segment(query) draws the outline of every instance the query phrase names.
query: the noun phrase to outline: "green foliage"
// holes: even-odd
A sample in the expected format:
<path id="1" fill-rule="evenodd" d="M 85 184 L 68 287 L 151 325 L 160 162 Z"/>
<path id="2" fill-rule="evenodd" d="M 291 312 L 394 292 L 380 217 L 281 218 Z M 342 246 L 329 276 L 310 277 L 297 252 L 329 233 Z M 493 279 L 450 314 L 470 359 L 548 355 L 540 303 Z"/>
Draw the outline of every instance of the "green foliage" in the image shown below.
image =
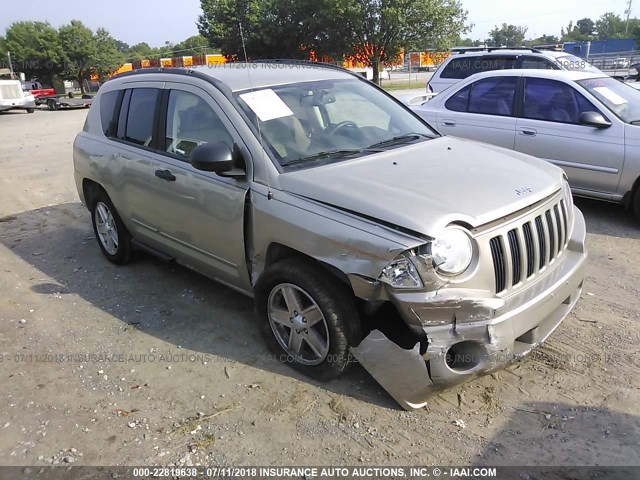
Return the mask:
<path id="1" fill-rule="evenodd" d="M 44 82 L 50 82 L 54 75 L 60 73 L 64 67 L 65 57 L 58 33 L 49 23 L 43 22 L 22 21 L 14 23 L 7 28 L 4 43 L 3 51 L 10 51 L 16 72 L 24 72 L 28 78 L 37 78 Z"/>
<path id="2" fill-rule="evenodd" d="M 97 55 L 97 46 L 94 40 L 93 32 L 79 20 L 72 20 L 70 24 L 62 26 L 59 30 L 60 41 L 66 57 L 66 64 L 62 74 L 63 78 L 70 80 L 75 78 L 81 86 L 81 91 L 83 88 L 83 81 L 90 79 L 93 69 L 91 64 Z"/>
<path id="3" fill-rule="evenodd" d="M 396 59 L 400 49 L 423 50 L 428 48 L 445 49 L 454 45 L 460 34 L 467 31 L 465 23 L 467 16 L 459 0 L 327 0 L 201 0 L 203 12 L 198 21 L 199 32 L 214 46 L 221 49 L 223 54 L 240 58 L 244 57 L 239 24 L 243 30 L 248 58 L 309 58 L 309 51 L 313 51 L 319 59 L 325 55 L 340 61 L 343 55 L 357 54 L 358 58 L 374 68 L 374 78 L 379 63 Z"/>
<path id="4" fill-rule="evenodd" d="M 598 40 L 603 40 L 615 38 L 625 38 L 625 28 L 626 22 L 617 15 L 613 13 L 606 13 L 596 21 L 595 26 Z"/>
<path id="5" fill-rule="evenodd" d="M 489 32 L 489 37 L 486 41 L 487 45 L 499 47 L 503 46 L 514 47 L 524 46 L 527 27 L 521 26 L 510 25 L 503 23 L 501 27 L 496 26 L 494 29 Z"/>
<path id="6" fill-rule="evenodd" d="M 470 38 L 464 38 L 459 37 L 455 42 L 455 46 L 464 47 L 479 47 L 484 45 L 484 41 L 480 40 L 474 40 Z"/>
<path id="7" fill-rule="evenodd" d="M 167 45 L 157 48 L 151 47 L 145 42 L 141 42 L 130 47 L 128 51 L 125 53 L 126 61 L 132 62 L 147 59 L 156 59 L 173 56 L 173 49 L 171 46 Z"/>
<path id="8" fill-rule="evenodd" d="M 125 57 L 118 49 L 117 42 L 110 36 L 109 32 L 102 28 L 98 28 L 93 38 L 96 48 L 95 58 L 90 59 L 90 63 L 92 72 L 97 75 L 100 81 L 105 81 L 109 75 L 118 69 L 124 62 Z"/>
<path id="9" fill-rule="evenodd" d="M 173 56 L 180 56 L 201 55 L 206 53 L 210 49 L 208 41 L 206 38 L 200 35 L 195 35 L 173 46 Z"/>
<path id="10" fill-rule="evenodd" d="M 198 21 L 198 27 L 201 35 L 207 39 L 210 45 L 221 50 L 224 55 L 240 58 L 244 58 L 243 43 L 240 33 L 242 27 L 248 57 L 253 59 L 260 58 L 308 58 L 308 54 L 301 50 L 300 46 L 305 46 L 321 54 L 331 53 L 331 41 L 336 39 L 333 27 L 335 20 L 336 2 L 327 0 L 201 0 L 203 12 Z"/>
<path id="11" fill-rule="evenodd" d="M 561 42 L 557 36 L 544 34 L 540 37 L 533 39 L 527 40 L 524 42 L 525 46 L 530 47 L 545 45 L 559 44 Z"/>

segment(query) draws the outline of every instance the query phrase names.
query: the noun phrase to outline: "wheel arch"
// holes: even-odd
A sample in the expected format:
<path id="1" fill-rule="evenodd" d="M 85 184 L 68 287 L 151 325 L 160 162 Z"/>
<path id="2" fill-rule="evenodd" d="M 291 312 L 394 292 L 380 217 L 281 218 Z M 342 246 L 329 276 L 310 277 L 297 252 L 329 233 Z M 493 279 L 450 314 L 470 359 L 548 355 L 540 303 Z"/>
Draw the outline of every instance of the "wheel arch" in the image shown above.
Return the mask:
<path id="1" fill-rule="evenodd" d="M 300 258 L 302 261 L 314 263 L 330 273 L 347 286 L 352 294 L 353 292 L 352 287 L 347 275 L 339 269 L 334 266 L 316 259 L 311 256 L 296 249 L 277 242 L 271 242 L 267 248 L 265 263 L 264 268 L 260 274 L 260 276 L 273 264 L 286 259 L 293 258 Z"/>

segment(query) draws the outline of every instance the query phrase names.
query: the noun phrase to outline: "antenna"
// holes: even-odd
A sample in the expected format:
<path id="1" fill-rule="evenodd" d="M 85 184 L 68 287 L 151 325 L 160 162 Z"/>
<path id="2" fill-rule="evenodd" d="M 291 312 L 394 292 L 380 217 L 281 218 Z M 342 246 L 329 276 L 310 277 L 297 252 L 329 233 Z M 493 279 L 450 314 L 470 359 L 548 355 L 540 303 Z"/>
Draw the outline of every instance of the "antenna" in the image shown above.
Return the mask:
<path id="1" fill-rule="evenodd" d="M 268 191 L 267 192 L 267 199 L 270 200 L 274 197 L 271 189 L 270 182 L 269 170 L 267 160 L 265 153 L 264 141 L 261 130 L 261 122 L 260 118 L 256 115 L 257 125 L 258 131 L 258 135 L 261 147 L 261 152 L 263 163 L 266 179 Z M 245 62 L 247 69 L 248 82 L 250 87 L 252 91 L 254 90 L 251 79 L 249 63 L 247 54 L 246 50 L 244 34 L 242 26 L 240 21 L 238 22 Z"/>

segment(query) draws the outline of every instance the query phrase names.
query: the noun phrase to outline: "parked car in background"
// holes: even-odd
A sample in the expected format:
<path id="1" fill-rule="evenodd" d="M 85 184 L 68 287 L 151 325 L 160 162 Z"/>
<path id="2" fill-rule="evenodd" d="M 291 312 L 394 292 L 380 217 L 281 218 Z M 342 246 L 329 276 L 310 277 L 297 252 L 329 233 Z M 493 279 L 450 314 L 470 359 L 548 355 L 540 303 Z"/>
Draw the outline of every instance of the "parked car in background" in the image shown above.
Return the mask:
<path id="1" fill-rule="evenodd" d="M 32 113 L 35 111 L 36 103 L 35 98 L 28 92 L 23 91 L 20 80 L 0 80 L 0 111 L 5 111 L 19 109 L 24 110 L 28 113 Z"/>
<path id="2" fill-rule="evenodd" d="M 602 73 L 530 70 L 492 71 L 472 76 L 426 103 L 413 107 L 414 111 L 437 128 L 443 134 L 483 141 L 539 157 L 557 165 L 565 170 L 574 194 L 621 203 L 633 209 L 640 220 L 640 92 Z"/>
<path id="3" fill-rule="evenodd" d="M 260 323 L 277 358 L 318 379 L 334 378 L 344 371 L 353 355 L 402 406 L 409 409 L 425 406 L 426 397 L 437 390 L 499 369 L 530 352 L 552 333 L 580 297 L 585 266 L 585 225 L 581 212 L 573 206 L 569 185 L 560 169 L 529 156 L 465 140 L 443 137 L 393 97 L 356 74 L 316 64 L 271 63 L 235 64 L 223 69 L 150 69 L 118 76 L 102 86 L 74 143 L 74 168 L 78 194 L 90 211 L 98 245 L 107 259 L 120 265 L 131 260 L 134 249 L 142 249 L 183 264 L 255 299 Z M 404 331 L 407 348 L 365 323 L 365 317 L 385 305 L 398 311 L 381 327 Z"/>
<path id="4" fill-rule="evenodd" d="M 56 95 L 55 89 L 51 88 L 47 88 L 43 87 L 41 83 L 37 81 L 30 81 L 28 82 L 24 82 L 22 85 L 23 90 L 28 92 L 32 94 L 35 98 L 38 105 L 45 102 L 40 101 L 40 97 L 50 97 Z"/>
<path id="5" fill-rule="evenodd" d="M 438 93 L 463 80 L 474 74 L 494 70 L 528 69 L 586 71 L 601 73 L 598 69 L 592 66 L 585 60 L 562 51 L 557 51 L 521 48 L 471 48 L 455 52 L 445 60 L 427 83 L 427 92 L 432 93 Z"/>

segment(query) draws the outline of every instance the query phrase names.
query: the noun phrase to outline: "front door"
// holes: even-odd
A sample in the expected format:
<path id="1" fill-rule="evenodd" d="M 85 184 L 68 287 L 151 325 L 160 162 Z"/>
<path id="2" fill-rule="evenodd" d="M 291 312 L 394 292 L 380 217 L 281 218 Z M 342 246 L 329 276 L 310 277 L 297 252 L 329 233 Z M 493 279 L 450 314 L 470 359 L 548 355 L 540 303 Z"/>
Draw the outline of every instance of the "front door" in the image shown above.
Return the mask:
<path id="1" fill-rule="evenodd" d="M 579 124 L 580 113 L 588 111 L 604 113 L 571 85 L 560 81 L 541 78 L 526 78 L 523 103 L 522 116 L 517 120 L 515 150 L 544 159 L 563 168 L 567 174 L 572 188 L 585 192 L 614 193 L 617 189 L 624 161 L 624 124 L 618 119 L 608 114 L 608 118 L 612 124 L 609 128 L 600 129 Z"/>
<path id="2" fill-rule="evenodd" d="M 189 162 L 190 152 L 197 146 L 205 143 L 224 142 L 232 149 L 241 141 L 229 120 L 211 95 L 198 87 L 181 84 L 166 83 L 165 88 L 165 109 L 161 111 L 160 128 L 164 135 L 152 163 L 150 182 L 155 186 L 148 190 L 153 193 L 154 216 L 150 221 L 152 227 L 157 229 L 165 250 L 170 250 L 180 262 L 226 283 L 243 288 L 249 287 L 244 248 L 244 221 L 245 199 L 249 186 L 248 178 L 225 178 L 214 173 L 197 170 Z"/>

